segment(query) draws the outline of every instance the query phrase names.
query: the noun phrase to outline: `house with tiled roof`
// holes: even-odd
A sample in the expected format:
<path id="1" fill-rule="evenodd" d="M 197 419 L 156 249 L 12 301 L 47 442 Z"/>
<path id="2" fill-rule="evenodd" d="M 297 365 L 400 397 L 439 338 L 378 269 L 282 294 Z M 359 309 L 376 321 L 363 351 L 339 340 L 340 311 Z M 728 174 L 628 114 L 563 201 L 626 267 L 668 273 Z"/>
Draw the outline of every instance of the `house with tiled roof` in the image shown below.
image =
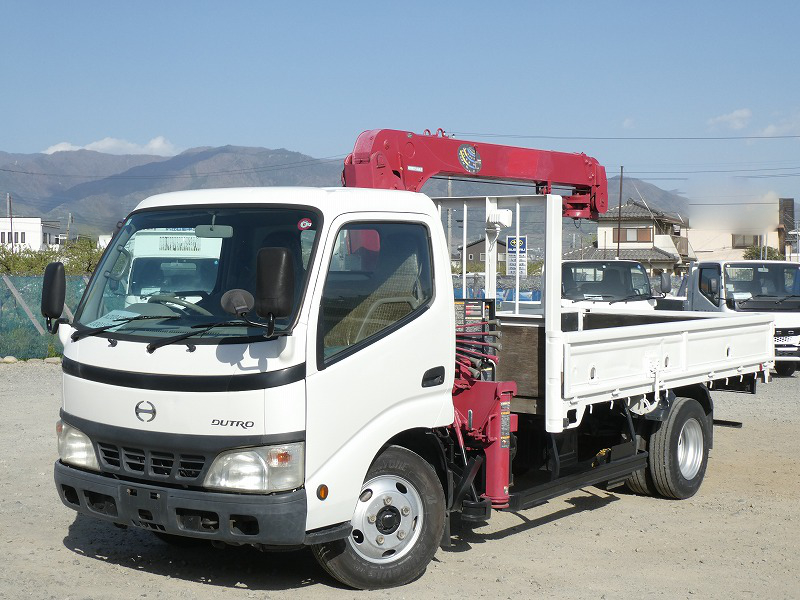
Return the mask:
<path id="1" fill-rule="evenodd" d="M 607 259 L 617 257 L 641 262 L 651 275 L 666 272 L 672 274 L 680 274 L 687 270 L 689 262 L 697 259 L 687 238 L 688 223 L 681 215 L 668 213 L 649 207 L 646 202 L 630 199 L 620 207 L 614 207 L 598 217 L 597 241 L 594 247 L 572 250 L 564 254 L 564 259 Z"/>

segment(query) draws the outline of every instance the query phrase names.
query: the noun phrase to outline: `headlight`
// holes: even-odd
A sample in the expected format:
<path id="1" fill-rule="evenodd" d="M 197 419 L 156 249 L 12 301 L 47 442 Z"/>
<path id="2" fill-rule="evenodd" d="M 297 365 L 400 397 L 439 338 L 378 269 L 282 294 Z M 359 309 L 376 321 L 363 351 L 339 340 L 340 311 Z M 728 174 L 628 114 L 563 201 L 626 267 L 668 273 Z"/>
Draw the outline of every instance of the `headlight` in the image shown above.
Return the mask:
<path id="1" fill-rule="evenodd" d="M 252 448 L 226 452 L 218 455 L 212 464 L 204 480 L 204 487 L 233 491 L 254 492 L 266 493 L 294 489 L 302 486 L 304 478 L 304 442 L 290 444 Z"/>
<path id="2" fill-rule="evenodd" d="M 64 422 L 59 420 L 56 425 L 58 441 L 58 450 L 60 458 L 63 463 L 69 464 L 98 471 L 100 470 L 96 455 L 91 441 L 84 433 L 72 426 Z"/>

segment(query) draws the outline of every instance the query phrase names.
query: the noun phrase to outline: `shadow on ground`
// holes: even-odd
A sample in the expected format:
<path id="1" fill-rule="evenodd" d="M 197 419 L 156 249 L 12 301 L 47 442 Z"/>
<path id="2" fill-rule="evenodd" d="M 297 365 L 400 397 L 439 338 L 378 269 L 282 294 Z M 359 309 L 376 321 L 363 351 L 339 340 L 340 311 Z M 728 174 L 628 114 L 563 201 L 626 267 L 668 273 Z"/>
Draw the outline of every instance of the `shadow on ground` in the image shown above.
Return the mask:
<path id="1" fill-rule="evenodd" d="M 285 552 L 262 552 L 250 546 L 232 547 L 217 549 L 206 543 L 185 547 L 174 546 L 161 541 L 149 532 L 135 528 L 119 529 L 111 524 L 78 514 L 63 541 L 65 547 L 79 555 L 130 569 L 208 585 L 255 590 L 283 590 L 300 589 L 319 584 L 337 588 L 341 586 L 324 572 L 308 549 Z"/>
<path id="2" fill-rule="evenodd" d="M 586 496 L 575 496 L 564 501 L 571 506 L 543 516 L 538 518 L 530 519 L 527 515 L 530 511 L 535 511 L 535 507 L 522 512 L 512 513 L 522 521 L 516 525 L 505 529 L 483 533 L 474 529 L 472 524 L 461 522 L 454 522 L 452 529 L 453 538 L 451 547 L 443 549 L 447 552 L 459 553 L 471 549 L 473 545 L 498 540 L 504 539 L 510 535 L 522 533 L 545 524 L 587 511 L 597 510 L 619 500 L 619 496 L 597 489 L 591 489 L 585 488 Z"/>

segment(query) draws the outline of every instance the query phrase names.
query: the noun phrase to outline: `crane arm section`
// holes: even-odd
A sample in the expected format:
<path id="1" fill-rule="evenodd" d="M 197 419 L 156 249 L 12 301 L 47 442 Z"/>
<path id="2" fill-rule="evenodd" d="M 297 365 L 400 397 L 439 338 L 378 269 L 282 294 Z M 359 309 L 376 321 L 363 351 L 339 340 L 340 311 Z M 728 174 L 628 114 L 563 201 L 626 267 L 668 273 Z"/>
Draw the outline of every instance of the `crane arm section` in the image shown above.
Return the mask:
<path id="1" fill-rule="evenodd" d="M 380 129 L 363 132 L 357 139 L 353 152 L 345 159 L 342 181 L 344 186 L 419 191 L 430 177 L 441 175 L 510 182 L 524 182 L 536 185 L 539 193 L 552 193 L 554 187 L 568 189 L 563 195 L 563 215 L 574 218 L 594 218 L 608 209 L 608 195 L 605 169 L 593 158 L 581 153 L 569 153 L 466 141 L 446 137 L 441 129 L 433 136 L 427 131 L 421 135 L 399 130 Z"/>

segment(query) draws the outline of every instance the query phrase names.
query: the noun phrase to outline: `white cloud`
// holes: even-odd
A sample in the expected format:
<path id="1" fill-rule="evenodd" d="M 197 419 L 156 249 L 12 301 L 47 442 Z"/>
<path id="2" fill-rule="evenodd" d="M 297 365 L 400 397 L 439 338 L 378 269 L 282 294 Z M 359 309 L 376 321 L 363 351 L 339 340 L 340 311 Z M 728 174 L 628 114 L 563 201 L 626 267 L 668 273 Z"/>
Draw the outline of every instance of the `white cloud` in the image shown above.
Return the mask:
<path id="1" fill-rule="evenodd" d="M 710 127 L 721 126 L 734 130 L 740 130 L 746 127 L 752 116 L 752 111 L 746 107 L 742 109 L 738 109 L 726 114 L 715 117 L 708 120 L 708 124 Z"/>
<path id="2" fill-rule="evenodd" d="M 768 136 L 795 135 L 800 135 L 800 113 L 797 113 L 776 123 L 770 124 L 761 131 L 759 135 Z"/>
<path id="3" fill-rule="evenodd" d="M 117 155 L 130 154 L 146 154 L 164 156 L 173 156 L 178 152 L 174 145 L 163 136 L 157 136 L 145 144 L 141 145 L 117 138 L 107 137 L 82 146 L 77 146 L 69 142 L 62 142 L 49 147 L 42 153 L 49 154 L 65 151 L 74 151 L 83 149 Z"/>
<path id="4" fill-rule="evenodd" d="M 627 117 L 629 118 L 624 119 L 622 125 L 624 129 L 633 129 L 635 124 L 635 122 L 633 118 Z"/>

